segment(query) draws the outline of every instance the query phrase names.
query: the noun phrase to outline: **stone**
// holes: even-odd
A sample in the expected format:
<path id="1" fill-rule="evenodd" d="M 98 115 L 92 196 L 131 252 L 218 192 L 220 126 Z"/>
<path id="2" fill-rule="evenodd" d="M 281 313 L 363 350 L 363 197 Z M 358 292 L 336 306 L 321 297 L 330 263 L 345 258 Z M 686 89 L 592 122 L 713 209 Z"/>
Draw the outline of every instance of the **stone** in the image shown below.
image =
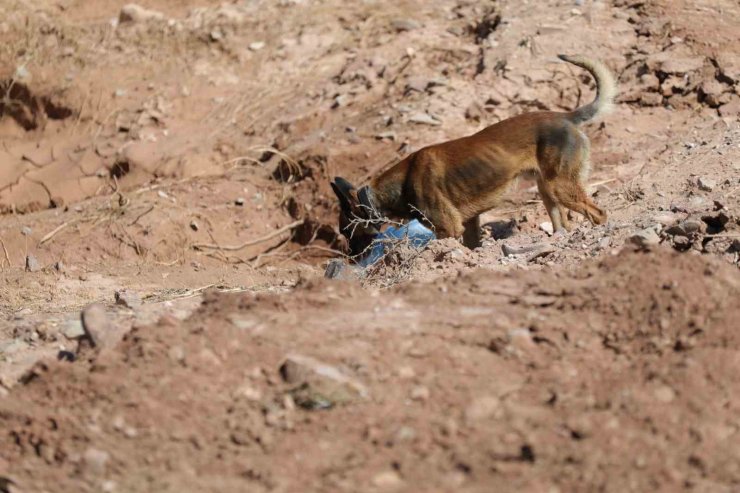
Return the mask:
<path id="1" fill-rule="evenodd" d="M 415 76 L 417 77 L 409 77 L 406 84 L 406 90 L 409 91 L 425 92 L 425 90 L 431 85 L 431 81 L 428 78 Z"/>
<path id="2" fill-rule="evenodd" d="M 539 228 L 550 236 L 552 236 L 554 232 L 552 223 L 548 221 L 547 222 L 543 222 L 539 224 Z"/>
<path id="3" fill-rule="evenodd" d="M 242 197 L 237 197 L 239 198 L 235 199 L 235 205 L 239 206 L 243 206 L 245 202 L 245 199 Z"/>
<path id="4" fill-rule="evenodd" d="M 655 229 L 651 227 L 639 231 L 630 236 L 627 240 L 630 243 L 642 248 L 645 248 L 657 245 L 660 243 L 660 236 L 656 233 Z"/>
<path id="5" fill-rule="evenodd" d="M 68 339 L 78 339 L 86 334 L 82 324 L 81 320 L 77 319 L 67 320 L 62 330 L 62 334 Z"/>
<path id="6" fill-rule="evenodd" d="M 704 65 L 704 57 L 699 56 L 697 57 L 673 57 L 666 60 L 660 65 L 660 69 L 667 74 L 681 75 L 698 70 Z"/>
<path id="7" fill-rule="evenodd" d="M 494 396 L 484 396 L 474 399 L 465 411 L 465 420 L 470 423 L 492 418 L 499 411 L 501 406 L 500 399 Z"/>
<path id="8" fill-rule="evenodd" d="M 409 116 L 408 121 L 413 123 L 430 125 L 434 126 L 438 126 L 442 124 L 442 122 L 434 118 L 426 113 L 419 112 L 413 114 Z"/>
<path id="9" fill-rule="evenodd" d="M 165 15 L 154 10 L 147 9 L 139 5 L 132 3 L 123 6 L 120 11 L 119 16 L 119 23 L 136 23 L 154 21 L 161 21 L 165 19 Z"/>
<path id="10" fill-rule="evenodd" d="M 397 472 L 393 471 L 384 471 L 373 475 L 372 482 L 373 486 L 382 490 L 390 490 L 399 488 L 403 485 L 403 481 Z"/>
<path id="11" fill-rule="evenodd" d="M 291 354 L 286 357 L 279 370 L 280 374 L 285 382 L 297 387 L 301 387 L 309 392 L 313 399 L 323 399 L 333 404 L 350 402 L 359 399 L 365 399 L 370 395 L 364 384 L 346 375 L 335 367 L 311 357 L 298 354 Z"/>
<path id="12" fill-rule="evenodd" d="M 699 177 L 697 180 L 697 184 L 700 189 L 704 191 L 712 191 L 717 185 L 716 181 L 712 179 L 704 177 Z"/>
<path id="13" fill-rule="evenodd" d="M 430 396 L 430 392 L 428 388 L 424 386 L 415 386 L 411 391 L 409 395 L 412 400 L 420 401 L 424 401 L 428 400 Z"/>
<path id="14" fill-rule="evenodd" d="M 655 397 L 659 402 L 664 403 L 671 403 L 675 399 L 676 395 L 674 390 L 670 386 L 664 385 L 657 388 L 654 393 Z"/>
<path id="15" fill-rule="evenodd" d="M 412 19 L 396 19 L 391 22 L 391 27 L 398 32 L 409 31 L 420 28 L 420 23 Z"/>
<path id="16" fill-rule="evenodd" d="M 248 48 L 252 51 L 258 51 L 263 49 L 266 45 L 266 43 L 262 41 L 257 41 L 249 44 Z"/>
<path id="17" fill-rule="evenodd" d="M 514 246 L 507 244 L 502 244 L 502 251 L 505 256 L 510 256 L 519 255 L 545 249 L 548 246 L 543 243 L 535 243 L 528 245 Z"/>
<path id="18" fill-rule="evenodd" d="M 717 64 L 722 75 L 736 83 L 740 82 L 740 56 L 733 50 L 721 50 L 716 59 Z"/>
<path id="19" fill-rule="evenodd" d="M 43 269 L 41 265 L 34 255 L 29 254 L 26 256 L 25 267 L 26 272 L 37 272 Z"/>
<path id="20" fill-rule="evenodd" d="M 688 237 L 694 234 L 703 232 L 705 228 L 705 224 L 697 220 L 691 219 L 686 220 L 682 221 L 678 224 L 667 229 L 666 232 L 671 235 L 676 236 L 684 236 Z"/>
<path id="21" fill-rule="evenodd" d="M 83 452 L 82 460 L 84 468 L 88 472 L 99 476 L 105 473 L 110 456 L 108 452 L 91 447 Z"/>
<path id="22" fill-rule="evenodd" d="M 640 95 L 640 100 L 641 104 L 645 106 L 660 106 L 663 102 L 663 95 L 657 92 L 646 92 Z"/>
<path id="23" fill-rule="evenodd" d="M 329 261 L 325 270 L 324 277 L 328 279 L 333 279 L 350 281 L 359 280 L 362 269 L 360 267 L 346 263 L 343 259 L 333 259 Z"/>
<path id="24" fill-rule="evenodd" d="M 111 347 L 115 344 L 112 328 L 104 307 L 100 304 L 94 303 L 86 307 L 81 314 L 81 321 L 85 334 L 92 343 L 94 347 L 104 348 Z"/>
<path id="25" fill-rule="evenodd" d="M 116 304 L 118 305 L 133 309 L 140 307 L 142 303 L 140 296 L 136 292 L 128 290 L 119 290 L 114 293 Z"/>
<path id="26" fill-rule="evenodd" d="M 473 102 L 465 109 L 465 118 L 469 120 L 476 121 L 481 121 L 484 116 L 484 108 L 477 102 Z"/>
<path id="27" fill-rule="evenodd" d="M 736 117 L 740 116 L 740 98 L 735 97 L 729 102 L 719 107 L 718 111 L 721 117 Z"/>

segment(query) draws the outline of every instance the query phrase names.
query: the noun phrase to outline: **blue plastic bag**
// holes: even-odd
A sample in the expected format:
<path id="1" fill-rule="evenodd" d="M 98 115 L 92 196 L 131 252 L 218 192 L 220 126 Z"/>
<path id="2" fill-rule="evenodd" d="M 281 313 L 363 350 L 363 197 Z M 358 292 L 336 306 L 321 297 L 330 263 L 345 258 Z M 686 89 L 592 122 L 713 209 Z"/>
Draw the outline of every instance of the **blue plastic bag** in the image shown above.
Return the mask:
<path id="1" fill-rule="evenodd" d="M 398 227 L 394 226 L 390 226 L 383 232 L 377 235 L 370 251 L 365 257 L 356 262 L 358 266 L 367 267 L 375 263 L 385 254 L 387 246 L 395 241 L 408 238 L 411 246 L 418 248 L 422 248 L 430 241 L 436 238 L 434 232 L 423 226 L 418 220 L 414 219 L 407 224 Z"/>

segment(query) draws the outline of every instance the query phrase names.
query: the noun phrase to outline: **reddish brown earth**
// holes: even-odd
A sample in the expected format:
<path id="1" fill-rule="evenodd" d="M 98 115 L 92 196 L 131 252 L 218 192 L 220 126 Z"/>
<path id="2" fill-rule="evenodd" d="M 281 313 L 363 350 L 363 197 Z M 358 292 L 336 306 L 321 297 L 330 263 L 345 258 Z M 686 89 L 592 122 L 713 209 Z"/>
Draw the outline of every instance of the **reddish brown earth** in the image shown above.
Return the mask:
<path id="1" fill-rule="evenodd" d="M 412 1 L 266 0 L 232 2 L 148 0 L 137 10 L 113 0 L 3 1 L 0 13 L 0 491 L 692 491 L 740 490 L 738 311 L 740 248 L 740 8 L 735 1 Z M 556 53 L 583 53 L 603 60 L 619 79 L 615 112 L 585 129 L 593 141 L 590 192 L 611 217 L 605 226 L 580 225 L 565 237 L 550 237 L 540 226 L 548 218 L 531 182 L 519 183 L 499 208 L 487 214 L 484 246 L 471 252 L 454 240 L 437 241 L 418 252 L 401 245 L 358 282 L 322 280 L 324 267 L 344 246 L 336 231 L 336 205 L 327 181 L 338 174 L 358 183 L 416 148 L 463 135 L 523 111 L 570 109 L 594 96 L 589 77 L 555 59 Z M 80 310 L 97 301 L 108 314 L 92 330 L 97 349 L 81 334 Z M 124 290 L 128 305 L 116 304 L 115 292 Z"/>

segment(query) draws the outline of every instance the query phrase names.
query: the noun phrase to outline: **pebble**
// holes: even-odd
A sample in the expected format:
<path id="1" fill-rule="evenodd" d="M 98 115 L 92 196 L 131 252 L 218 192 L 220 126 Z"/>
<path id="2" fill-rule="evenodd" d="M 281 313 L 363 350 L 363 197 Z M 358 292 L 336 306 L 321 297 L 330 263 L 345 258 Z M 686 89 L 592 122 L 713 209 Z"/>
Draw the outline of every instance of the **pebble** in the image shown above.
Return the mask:
<path id="1" fill-rule="evenodd" d="M 639 247 L 644 248 L 660 244 L 660 236 L 656 233 L 655 229 L 651 227 L 639 231 L 630 236 L 627 241 Z"/>
<path id="2" fill-rule="evenodd" d="M 21 229 L 21 234 L 25 236 L 29 236 L 32 234 L 32 230 L 31 228 L 27 226 L 23 226 Z"/>
<path id="3" fill-rule="evenodd" d="M 492 418 L 500 408 L 500 400 L 494 396 L 484 396 L 475 399 L 465 410 L 465 417 L 466 421 L 471 422 Z"/>
<path id="4" fill-rule="evenodd" d="M 420 23 L 412 19 L 396 19 L 391 22 L 391 27 L 398 32 L 409 31 L 420 28 Z"/>
<path id="5" fill-rule="evenodd" d="M 242 197 L 240 197 L 236 199 L 234 203 L 238 206 L 243 206 L 245 202 L 245 199 Z"/>
<path id="6" fill-rule="evenodd" d="M 77 339 L 85 335 L 85 331 L 82 324 L 81 320 L 76 319 L 72 319 L 67 321 L 64 326 L 62 330 L 62 334 L 68 339 Z"/>
<path id="7" fill-rule="evenodd" d="M 297 354 L 291 354 L 286 357 L 280 368 L 280 373 L 284 381 L 296 386 L 305 385 L 314 393 L 319 394 L 328 399 L 333 403 L 346 402 L 361 398 L 367 398 L 369 393 L 366 387 L 360 382 L 346 375 L 337 368 L 308 356 Z"/>
<path id="8" fill-rule="evenodd" d="M 419 112 L 413 114 L 409 116 L 408 121 L 414 123 L 421 124 L 425 124 L 434 126 L 438 126 L 442 124 L 442 122 L 434 118 L 426 113 Z"/>
<path id="9" fill-rule="evenodd" d="M 552 223 L 548 221 L 547 222 L 543 222 L 539 224 L 539 228 L 550 236 L 552 236 L 554 232 Z"/>
<path id="10" fill-rule="evenodd" d="M 598 244 L 598 248 L 601 250 L 608 249 L 611 244 L 611 238 L 607 237 L 605 237 L 600 240 Z"/>
<path id="11" fill-rule="evenodd" d="M 398 488 L 403 485 L 403 481 L 396 471 L 385 471 L 374 475 L 372 479 L 372 483 L 375 487 L 383 489 L 393 489 Z"/>
<path id="12" fill-rule="evenodd" d="M 703 177 L 698 177 L 697 184 L 700 189 L 704 191 L 712 191 L 717 185 L 716 181 L 709 178 Z"/>
<path id="13" fill-rule="evenodd" d="M 123 6 L 120 11 L 119 16 L 119 22 L 124 23 L 129 22 L 133 23 L 146 22 L 155 20 L 157 21 L 164 20 L 165 16 L 161 13 L 153 10 L 147 9 L 139 5 L 131 3 Z"/>
<path id="14" fill-rule="evenodd" d="M 249 44 L 248 48 L 252 51 L 258 51 L 262 49 L 266 46 L 266 43 L 262 41 L 257 41 Z"/>
<path id="15" fill-rule="evenodd" d="M 424 386 L 415 386 L 410 393 L 410 399 L 418 401 L 424 401 L 428 400 L 430 396 L 430 392 L 428 388 Z"/>
<path id="16" fill-rule="evenodd" d="M 111 327 L 105 309 L 102 305 L 96 303 L 88 306 L 81 312 L 81 322 L 86 335 L 95 347 L 99 347 L 103 348 L 112 346 L 114 342 L 111 336 Z"/>
<path id="17" fill-rule="evenodd" d="M 29 253 L 26 258 L 25 270 L 29 272 L 34 272 L 41 271 L 42 267 L 36 257 Z"/>
<path id="18" fill-rule="evenodd" d="M 83 455 L 83 463 L 86 470 L 96 475 L 100 475 L 104 474 L 110 457 L 110 453 L 91 447 L 86 450 Z"/>
<path id="19" fill-rule="evenodd" d="M 654 394 L 656 399 L 661 402 L 666 404 L 672 402 L 675 398 L 676 395 L 674 390 L 670 386 L 664 385 L 655 390 Z"/>
<path id="20" fill-rule="evenodd" d="M 127 290 L 119 290 L 114 293 L 116 304 L 118 305 L 133 309 L 140 307 L 142 303 L 140 296 L 136 292 Z"/>

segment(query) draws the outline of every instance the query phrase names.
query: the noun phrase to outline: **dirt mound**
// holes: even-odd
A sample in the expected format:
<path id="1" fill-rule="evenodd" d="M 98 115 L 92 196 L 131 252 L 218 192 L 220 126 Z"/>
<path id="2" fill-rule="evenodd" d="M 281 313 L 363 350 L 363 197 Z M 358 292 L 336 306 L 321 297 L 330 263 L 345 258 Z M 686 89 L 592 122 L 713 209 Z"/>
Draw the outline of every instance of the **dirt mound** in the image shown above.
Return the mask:
<path id="1" fill-rule="evenodd" d="M 569 271 L 502 273 L 482 272 L 374 294 L 336 282 L 309 283 L 288 295 L 208 295 L 199 311 L 182 324 L 170 318 L 133 330 L 117 348 L 98 353 L 85 350 L 76 362 L 40 362 L 0 405 L 0 447 L 4 450 L 2 468 L 23 490 L 218 491 L 414 491 L 425 490 L 488 491 L 493 484 L 504 490 L 550 491 L 700 488 L 727 492 L 740 483 L 740 457 L 737 453 L 738 382 L 715 376 L 737 372 L 740 279 L 734 267 L 661 249 L 654 253 L 626 252 Z"/>

